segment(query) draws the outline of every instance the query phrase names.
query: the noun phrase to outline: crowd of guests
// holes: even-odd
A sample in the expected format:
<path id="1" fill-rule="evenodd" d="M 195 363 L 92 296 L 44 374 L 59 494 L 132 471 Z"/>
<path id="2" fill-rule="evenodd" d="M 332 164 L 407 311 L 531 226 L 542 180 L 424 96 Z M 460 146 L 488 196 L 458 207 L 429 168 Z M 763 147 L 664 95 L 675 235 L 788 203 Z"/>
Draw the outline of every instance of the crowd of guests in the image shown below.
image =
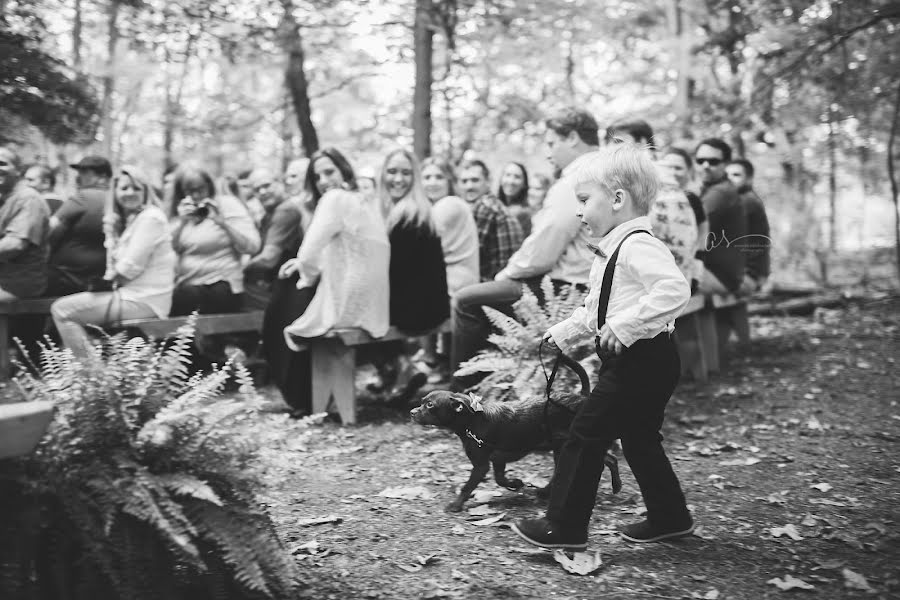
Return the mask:
<path id="1" fill-rule="evenodd" d="M 261 166 L 215 180 L 209 172 L 190 164 L 170 167 L 158 184 L 128 165 L 114 169 L 104 157 L 88 156 L 75 164 L 77 193 L 65 199 L 55 195 L 54 171 L 45 165 L 22 166 L 14 149 L 0 146 L 0 302 L 39 296 L 59 296 L 50 312 L 61 341 L 78 356 L 89 355 L 88 326 L 109 326 L 128 319 L 265 309 L 261 351 L 286 402 L 304 412 L 311 406 L 309 358 L 299 350 L 304 339 L 319 336 L 334 327 L 358 327 L 379 338 L 393 325 L 411 338 L 370 358 L 402 397 L 424 382 L 424 371 L 438 363 L 438 351 L 449 346 L 427 334 L 452 315 L 453 325 L 449 361 L 452 369 L 485 347 L 490 328 L 482 307 L 491 306 L 509 314 L 527 284 L 541 300 L 540 280 L 549 274 L 554 286 L 587 286 L 595 246 L 581 220 L 571 175 L 579 160 L 604 144 L 635 143 L 654 156 L 662 185 L 649 214 L 655 235 L 670 249 L 683 275 L 697 293 L 748 293 L 760 289 L 769 274 L 767 223 L 763 204 L 752 189 L 753 165 L 732 157 L 730 145 L 719 139 L 705 139 L 690 151 L 678 147 L 655 151 L 652 128 L 642 120 L 612 123 L 602 137 L 597 121 L 585 110 L 567 109 L 547 119 L 545 142 L 556 179 L 531 173 L 519 162 L 506 163 L 492 187 L 492 174 L 483 160 L 467 159 L 455 166 L 434 157 L 421 161 L 403 148 L 387 153 L 379 171 L 356 171 L 342 151 L 330 147 L 291 162 L 280 176 Z M 451 385 L 462 390 L 475 382 L 461 377 Z"/>

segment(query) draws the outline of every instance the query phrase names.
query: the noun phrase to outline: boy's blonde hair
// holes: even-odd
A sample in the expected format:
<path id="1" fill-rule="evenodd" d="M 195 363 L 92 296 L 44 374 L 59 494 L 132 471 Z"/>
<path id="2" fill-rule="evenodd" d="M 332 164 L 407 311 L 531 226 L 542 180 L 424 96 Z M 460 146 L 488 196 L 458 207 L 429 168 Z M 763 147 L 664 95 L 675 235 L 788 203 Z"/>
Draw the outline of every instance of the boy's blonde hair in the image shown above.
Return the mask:
<path id="1" fill-rule="evenodd" d="M 574 180 L 575 185 L 590 183 L 598 185 L 611 192 L 620 188 L 628 192 L 637 213 L 644 215 L 648 213 L 651 205 L 656 198 L 661 184 L 657 170 L 648 147 L 627 143 L 604 146 L 598 150 L 583 155 L 578 161 L 575 169 Z"/>

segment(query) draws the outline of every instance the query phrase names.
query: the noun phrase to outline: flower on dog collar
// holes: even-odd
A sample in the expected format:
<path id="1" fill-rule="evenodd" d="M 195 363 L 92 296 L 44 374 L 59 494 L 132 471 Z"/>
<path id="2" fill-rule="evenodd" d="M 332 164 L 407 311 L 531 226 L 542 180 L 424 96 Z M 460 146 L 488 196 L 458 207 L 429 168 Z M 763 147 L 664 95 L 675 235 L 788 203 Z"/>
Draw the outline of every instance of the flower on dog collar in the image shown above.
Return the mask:
<path id="1" fill-rule="evenodd" d="M 468 395 L 470 399 L 470 408 L 475 412 L 484 412 L 483 406 L 481 402 L 481 397 L 476 395 L 470 392 Z"/>

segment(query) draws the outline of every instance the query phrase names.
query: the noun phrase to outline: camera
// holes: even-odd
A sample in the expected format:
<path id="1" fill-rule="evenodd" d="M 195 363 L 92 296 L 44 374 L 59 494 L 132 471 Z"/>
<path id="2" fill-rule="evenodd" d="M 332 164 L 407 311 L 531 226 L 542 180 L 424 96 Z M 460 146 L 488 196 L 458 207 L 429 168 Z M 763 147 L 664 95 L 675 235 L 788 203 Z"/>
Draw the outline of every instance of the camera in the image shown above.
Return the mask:
<path id="1" fill-rule="evenodd" d="M 198 203 L 195 209 L 193 214 L 199 218 L 202 219 L 206 218 L 209 214 L 209 210 L 210 199 L 204 199 Z"/>

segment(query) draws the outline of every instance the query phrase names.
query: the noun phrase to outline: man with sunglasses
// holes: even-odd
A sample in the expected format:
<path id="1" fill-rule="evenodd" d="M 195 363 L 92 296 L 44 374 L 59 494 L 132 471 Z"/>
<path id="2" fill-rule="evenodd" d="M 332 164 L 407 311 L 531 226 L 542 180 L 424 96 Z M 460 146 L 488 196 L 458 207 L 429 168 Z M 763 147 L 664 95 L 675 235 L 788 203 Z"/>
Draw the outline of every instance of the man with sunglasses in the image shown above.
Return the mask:
<path id="1" fill-rule="evenodd" d="M 695 160 L 702 183 L 701 198 L 709 223 L 709 234 L 703 251 L 699 253 L 704 266 L 699 283 L 699 292 L 705 294 L 724 294 L 737 292 L 742 284 L 745 267 L 745 255 L 741 247 L 747 233 L 744 209 L 737 190 L 726 176 L 726 165 L 731 159 L 731 147 L 724 141 L 718 138 L 707 138 L 700 142 L 695 151 Z"/>

